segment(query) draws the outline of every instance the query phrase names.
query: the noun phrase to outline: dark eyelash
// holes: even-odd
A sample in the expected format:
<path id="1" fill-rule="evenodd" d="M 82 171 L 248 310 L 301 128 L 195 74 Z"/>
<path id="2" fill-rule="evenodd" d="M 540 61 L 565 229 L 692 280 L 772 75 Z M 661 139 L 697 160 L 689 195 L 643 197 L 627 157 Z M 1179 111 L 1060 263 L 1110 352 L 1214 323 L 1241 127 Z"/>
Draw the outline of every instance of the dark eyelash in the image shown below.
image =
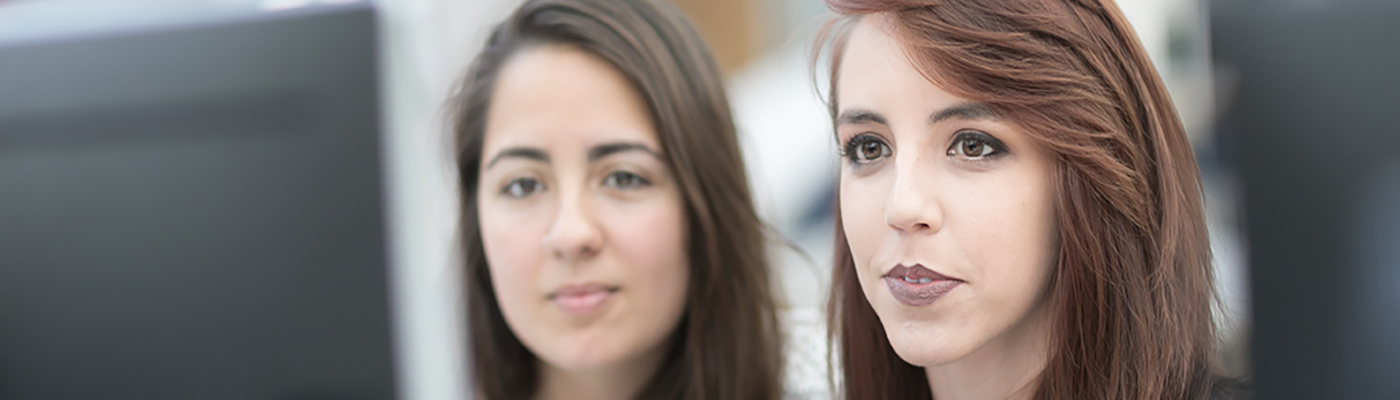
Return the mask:
<path id="1" fill-rule="evenodd" d="M 984 132 L 971 130 L 965 130 L 957 133 L 947 151 L 951 154 L 955 153 L 955 147 L 967 140 L 976 140 L 993 147 L 994 152 L 976 159 L 975 161 L 980 161 L 998 158 L 1007 154 L 1009 150 L 1005 144 L 998 139 Z"/>
<path id="2" fill-rule="evenodd" d="M 516 178 L 509 181 L 498 191 L 498 194 L 510 197 L 515 197 L 510 195 L 510 189 L 518 184 L 522 185 L 526 182 L 530 182 L 532 190 L 527 196 L 535 193 L 542 189 L 543 183 L 534 178 L 522 177 L 520 178 Z"/>
<path id="3" fill-rule="evenodd" d="M 857 162 L 855 155 L 855 151 L 859 146 L 871 141 L 880 141 L 880 139 L 869 133 L 856 135 L 847 141 L 842 145 L 839 154 L 842 157 L 847 159 L 851 162 Z"/>
<path id="4" fill-rule="evenodd" d="M 608 174 L 604 180 L 604 184 L 606 184 L 610 181 L 616 179 L 621 179 L 618 177 L 625 175 L 630 177 L 635 180 L 635 187 L 649 187 L 653 185 L 651 181 L 640 174 L 624 170 L 618 170 Z"/>
<path id="5" fill-rule="evenodd" d="M 857 136 L 846 141 L 839 146 L 839 156 L 845 158 L 849 158 L 853 154 L 855 143 L 861 136 Z"/>

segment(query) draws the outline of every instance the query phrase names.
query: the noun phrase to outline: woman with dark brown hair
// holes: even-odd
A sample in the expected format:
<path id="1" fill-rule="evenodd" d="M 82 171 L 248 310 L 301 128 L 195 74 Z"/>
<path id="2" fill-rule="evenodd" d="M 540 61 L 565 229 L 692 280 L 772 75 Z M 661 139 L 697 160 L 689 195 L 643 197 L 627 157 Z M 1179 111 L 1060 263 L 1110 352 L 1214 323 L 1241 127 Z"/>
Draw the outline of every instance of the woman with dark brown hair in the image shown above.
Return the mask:
<path id="1" fill-rule="evenodd" d="M 843 158 L 839 193 L 837 247 L 828 317 L 846 399 L 1201 399 L 1233 395 L 1218 371 L 1214 341 L 1212 270 L 1197 167 L 1183 128 L 1165 88 L 1124 16 L 1110 0 L 827 0 L 846 19 L 828 29 L 831 46 L 830 110 Z"/>
<path id="2" fill-rule="evenodd" d="M 696 33 L 673 7 L 644 0 L 531 0 L 495 28 L 484 51 L 474 60 L 454 103 L 456 147 L 462 199 L 470 357 L 478 397 L 489 399 L 774 399 L 780 395 L 781 341 L 760 223 L 753 206 L 733 122 L 716 65 Z"/>

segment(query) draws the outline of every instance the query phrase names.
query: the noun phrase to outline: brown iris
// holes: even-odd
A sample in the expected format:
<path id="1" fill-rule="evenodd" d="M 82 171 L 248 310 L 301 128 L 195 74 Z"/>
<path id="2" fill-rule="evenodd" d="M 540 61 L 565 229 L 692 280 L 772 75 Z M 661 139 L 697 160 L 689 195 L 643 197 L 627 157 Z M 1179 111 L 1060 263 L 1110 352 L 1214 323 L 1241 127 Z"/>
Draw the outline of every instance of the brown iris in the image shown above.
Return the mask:
<path id="1" fill-rule="evenodd" d="M 961 145 L 963 154 L 970 157 L 978 157 L 985 156 L 984 152 L 988 150 L 986 144 L 978 140 L 964 140 Z"/>
<path id="2" fill-rule="evenodd" d="M 867 160 L 873 160 L 879 158 L 882 154 L 882 144 L 873 140 L 871 141 L 867 141 L 859 146 L 860 159 Z"/>

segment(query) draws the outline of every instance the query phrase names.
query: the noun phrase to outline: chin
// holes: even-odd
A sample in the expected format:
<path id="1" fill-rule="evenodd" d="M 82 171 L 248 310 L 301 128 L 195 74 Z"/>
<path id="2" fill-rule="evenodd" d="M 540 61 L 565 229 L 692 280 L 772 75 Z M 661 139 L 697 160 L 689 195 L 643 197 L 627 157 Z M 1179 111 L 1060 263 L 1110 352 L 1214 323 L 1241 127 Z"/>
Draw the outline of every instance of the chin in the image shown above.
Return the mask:
<path id="1" fill-rule="evenodd" d="M 623 357 L 619 357 L 614 354 L 602 354 L 596 351 L 577 349 L 575 353 L 563 354 L 559 354 L 555 357 L 539 357 L 545 362 L 558 369 L 570 371 L 580 371 L 593 370 L 606 367 L 616 363 Z"/>
<path id="2" fill-rule="evenodd" d="M 939 366 L 954 362 L 966 356 L 971 351 L 959 341 L 956 334 L 943 327 L 924 321 L 900 321 L 893 323 L 884 323 L 885 330 L 892 348 L 901 359 L 913 365 L 921 367 L 930 367 Z"/>
<path id="3" fill-rule="evenodd" d="M 549 354 L 535 353 L 538 358 L 558 368 L 566 370 L 588 370 L 611 365 L 626 357 L 624 349 L 620 349 L 617 342 L 605 334 L 579 333 L 572 337 L 558 337 L 550 348 Z"/>

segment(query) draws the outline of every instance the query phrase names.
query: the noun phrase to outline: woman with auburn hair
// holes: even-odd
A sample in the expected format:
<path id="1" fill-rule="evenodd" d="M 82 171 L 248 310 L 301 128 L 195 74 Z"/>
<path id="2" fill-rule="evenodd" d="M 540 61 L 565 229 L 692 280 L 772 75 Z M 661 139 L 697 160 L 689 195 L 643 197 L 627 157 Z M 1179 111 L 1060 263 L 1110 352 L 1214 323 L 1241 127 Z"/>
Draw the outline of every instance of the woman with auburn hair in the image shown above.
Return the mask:
<path id="1" fill-rule="evenodd" d="M 530 0 L 494 29 L 485 49 L 474 59 L 453 105 L 457 159 L 462 198 L 466 304 L 476 397 L 488 399 L 774 399 L 780 397 L 781 340 L 761 226 L 751 199 L 736 133 L 717 67 L 699 37 L 674 7 L 646 0 Z"/>
<path id="2" fill-rule="evenodd" d="M 828 27 L 820 44 L 831 43 L 830 109 L 842 157 L 837 216 L 837 248 L 829 306 L 830 332 L 840 363 L 841 390 L 848 399 L 1202 399 L 1240 396 L 1220 373 L 1216 359 L 1211 258 L 1203 215 L 1199 174 L 1189 142 L 1165 88 L 1125 18 L 1110 0 L 827 0 L 844 21 Z"/>

